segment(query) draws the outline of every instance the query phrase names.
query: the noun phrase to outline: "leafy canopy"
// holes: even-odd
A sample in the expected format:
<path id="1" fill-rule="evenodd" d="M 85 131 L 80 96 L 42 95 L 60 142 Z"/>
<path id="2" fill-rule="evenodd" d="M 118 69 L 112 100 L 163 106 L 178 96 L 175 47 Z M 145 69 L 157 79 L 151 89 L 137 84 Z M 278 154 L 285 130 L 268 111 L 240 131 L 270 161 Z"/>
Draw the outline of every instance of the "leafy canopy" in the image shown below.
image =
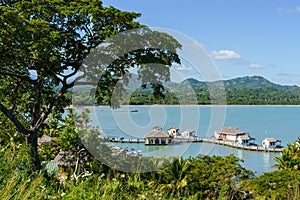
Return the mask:
<path id="1" fill-rule="evenodd" d="M 28 143 L 34 146 L 32 154 L 38 161 L 37 148 L 36 148 L 38 132 L 52 112 L 63 113 L 63 108 L 71 103 L 66 94 L 78 79 L 87 79 L 90 72 L 97 76 L 106 84 L 98 84 L 100 101 L 105 95 L 110 102 L 111 89 L 116 85 L 115 75 L 123 75 L 129 67 L 140 67 L 139 71 L 142 79 L 146 81 L 144 70 L 154 74 L 148 81 L 161 77 L 168 79 L 168 66 L 173 62 L 180 62 L 175 49 L 181 47 L 176 40 L 166 34 L 154 32 L 154 42 L 161 44 L 161 49 L 151 49 L 151 40 L 147 40 L 142 47 L 130 52 L 124 52 L 115 57 L 116 61 L 105 66 L 106 62 L 102 62 L 99 58 L 95 60 L 95 65 L 89 64 L 91 68 L 101 68 L 98 74 L 82 66 L 88 55 L 100 44 L 106 44 L 109 38 L 119 33 L 143 27 L 145 38 L 151 31 L 134 20 L 141 15 L 139 13 L 121 11 L 112 7 L 103 7 L 102 2 L 98 0 L 38 0 L 28 1 L 2 0 L 0 4 L 0 90 L 1 94 L 0 99 L 1 122 L 8 118 L 20 133 L 27 138 Z M 163 65 L 162 70 L 157 70 L 145 68 L 144 63 L 155 62 Z M 109 45 L 110 51 L 121 50 L 122 46 L 115 46 Z M 130 44 L 135 42 L 129 41 L 122 41 Z M 169 46 L 167 50 L 162 48 Z M 114 56 L 113 53 L 107 56 Z"/>

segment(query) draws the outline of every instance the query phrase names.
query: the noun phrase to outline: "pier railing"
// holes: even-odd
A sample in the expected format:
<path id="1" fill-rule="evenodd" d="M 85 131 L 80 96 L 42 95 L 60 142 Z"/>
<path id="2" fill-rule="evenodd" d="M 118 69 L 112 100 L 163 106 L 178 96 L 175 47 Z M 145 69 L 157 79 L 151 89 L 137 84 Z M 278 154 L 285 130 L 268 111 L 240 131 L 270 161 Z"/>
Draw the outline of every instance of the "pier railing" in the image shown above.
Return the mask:
<path id="1" fill-rule="evenodd" d="M 253 151 L 258 151 L 275 152 L 282 152 L 282 148 L 266 148 L 262 146 L 254 145 L 250 145 L 248 146 L 240 144 L 236 142 L 228 141 L 218 140 L 211 138 L 200 138 L 198 139 L 203 141 L 202 142 L 214 143 L 217 144 L 221 145 L 228 146 L 241 149 Z"/>
<path id="2" fill-rule="evenodd" d="M 213 138 L 197 137 L 191 137 L 187 138 L 175 138 L 174 141 L 179 143 L 184 142 L 201 142 L 212 143 L 231 147 L 245 150 L 254 151 L 274 152 L 282 152 L 282 148 L 266 148 L 262 146 L 256 145 L 251 145 L 247 146 L 240 144 L 236 142 L 230 141 L 218 140 Z M 127 143 L 145 143 L 145 139 L 143 138 L 119 138 L 115 137 L 113 138 L 105 138 L 105 140 L 110 142 Z"/>

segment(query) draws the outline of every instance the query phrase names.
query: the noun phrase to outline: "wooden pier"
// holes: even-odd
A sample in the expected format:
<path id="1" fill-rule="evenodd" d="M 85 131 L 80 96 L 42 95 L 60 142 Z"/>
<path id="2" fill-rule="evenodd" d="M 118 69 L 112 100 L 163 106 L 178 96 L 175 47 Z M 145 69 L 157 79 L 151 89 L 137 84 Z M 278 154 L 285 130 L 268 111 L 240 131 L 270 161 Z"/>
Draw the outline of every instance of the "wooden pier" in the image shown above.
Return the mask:
<path id="1" fill-rule="evenodd" d="M 282 148 L 264 148 L 263 146 L 253 145 L 248 146 L 242 145 L 236 142 L 227 141 L 212 139 L 214 138 L 198 138 L 203 142 L 212 143 L 221 145 L 228 146 L 235 148 L 246 150 L 252 151 L 256 151 L 273 152 L 282 152 Z"/>
<path id="2" fill-rule="evenodd" d="M 195 137 L 192 137 L 188 138 L 176 138 L 174 139 L 175 143 L 192 142 L 198 142 L 213 143 L 215 144 L 227 146 L 239 149 L 247 150 L 251 151 L 270 152 L 282 152 L 282 148 L 264 148 L 263 146 L 253 145 L 248 146 L 242 145 L 236 142 L 227 141 L 214 139 L 215 138 L 205 138 Z M 117 143 L 145 143 L 145 139 L 143 138 L 105 138 L 107 141 Z"/>
<path id="3" fill-rule="evenodd" d="M 143 138 L 104 138 L 110 142 L 123 143 L 145 143 L 145 139 Z"/>

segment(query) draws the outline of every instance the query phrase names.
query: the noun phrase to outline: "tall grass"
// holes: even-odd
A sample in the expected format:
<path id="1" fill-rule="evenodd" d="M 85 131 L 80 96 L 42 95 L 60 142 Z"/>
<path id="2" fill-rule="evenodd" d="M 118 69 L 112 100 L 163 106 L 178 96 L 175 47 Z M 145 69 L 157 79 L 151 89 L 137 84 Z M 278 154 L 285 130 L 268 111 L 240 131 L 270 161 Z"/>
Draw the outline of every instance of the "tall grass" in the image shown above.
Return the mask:
<path id="1" fill-rule="evenodd" d="M 13 153 L 8 151 L 3 153 L 3 155 L 0 159 L 0 199 L 3 200 L 17 199 L 15 200 L 32 199 L 64 199 L 68 200 L 91 199 L 102 199 L 106 200 L 117 199 L 127 200 L 136 199 L 185 199 L 189 200 L 196 199 L 203 199 L 213 197 L 216 199 L 241 199 L 243 188 L 235 187 L 235 185 L 223 185 L 217 195 L 215 188 L 201 191 L 201 188 L 195 191 L 191 190 L 193 185 L 189 184 L 183 188 L 187 189 L 178 196 L 176 192 L 174 194 L 165 190 L 159 190 L 159 186 L 163 178 L 159 173 L 154 172 L 146 174 L 137 174 L 125 173 L 115 170 L 106 168 L 101 166 L 90 176 L 76 180 L 72 177 L 72 173 L 70 173 L 67 180 L 62 184 L 53 173 L 51 177 L 42 171 L 33 173 L 26 168 L 26 155 L 22 152 L 18 152 L 22 154 Z M 300 198 L 299 179 L 300 173 L 291 174 L 290 172 L 273 172 L 252 180 L 250 179 L 245 180 L 248 184 L 248 192 L 253 194 L 253 197 L 259 199 L 265 196 L 265 190 L 260 189 L 264 183 L 267 189 L 271 191 L 269 197 L 273 197 L 275 193 L 282 195 L 282 190 L 288 191 L 285 199 L 295 200 Z M 203 183 L 212 184 L 207 181 L 207 177 L 201 178 L 205 170 L 200 173 L 192 173 L 190 178 L 192 178 L 194 183 Z M 270 176 L 283 181 L 272 181 L 278 183 L 275 188 L 269 188 Z M 291 176 L 291 178 L 282 179 L 283 174 L 284 177 Z M 217 172 L 211 171 L 210 176 Z M 155 182 L 151 187 L 150 182 Z M 210 195 L 204 194 L 204 192 L 210 193 Z M 204 165 L 199 165 L 199 169 Z M 294 180 L 292 183 L 289 179 Z M 207 185 L 203 185 L 205 188 Z"/>

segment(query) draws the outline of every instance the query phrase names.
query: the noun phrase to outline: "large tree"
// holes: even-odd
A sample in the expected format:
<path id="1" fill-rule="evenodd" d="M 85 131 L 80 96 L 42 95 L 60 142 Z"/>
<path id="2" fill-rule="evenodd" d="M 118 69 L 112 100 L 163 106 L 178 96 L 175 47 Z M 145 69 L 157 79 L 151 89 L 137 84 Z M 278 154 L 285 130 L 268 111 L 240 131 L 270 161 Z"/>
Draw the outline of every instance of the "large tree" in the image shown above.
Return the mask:
<path id="1" fill-rule="evenodd" d="M 63 108 L 69 104 L 71 100 L 66 97 L 67 92 L 73 87 L 79 72 L 82 79 L 92 72 L 81 67 L 88 54 L 100 44 L 106 44 L 109 38 L 119 33 L 138 28 L 144 28 L 143 32 L 134 32 L 146 36 L 151 31 L 134 20 L 141 14 L 121 11 L 112 7 L 104 7 L 100 0 L 35 0 L 29 1 L 1 0 L 0 5 L 0 90 L 1 94 L 0 99 L 1 120 L 8 119 L 13 123 L 17 131 L 26 138 L 26 142 L 30 146 L 32 159 L 36 170 L 41 168 L 37 147 L 37 139 L 39 131 L 52 112 L 63 112 Z M 110 91 L 102 94 L 112 95 L 111 88 L 117 84 L 113 76 L 121 76 L 130 67 L 140 67 L 139 70 L 141 79 L 153 81 L 153 79 L 161 77 L 168 79 L 168 69 L 172 62 L 180 62 L 175 49 L 181 46 L 176 40 L 165 34 L 155 33 L 155 43 L 168 43 L 165 50 L 149 48 L 149 41 L 145 42 L 144 47 L 129 53 L 125 52 L 117 58 L 115 62 L 109 64 L 101 75 L 103 81 L 97 86 L 101 89 Z M 150 71 L 143 65 L 147 63 L 161 63 L 165 68 L 157 70 L 153 66 Z M 104 97 L 98 92 L 101 101 Z M 153 74 L 149 80 L 149 71 Z M 110 47 L 118 49 L 115 45 Z M 131 43 L 135 41 L 127 41 Z"/>

